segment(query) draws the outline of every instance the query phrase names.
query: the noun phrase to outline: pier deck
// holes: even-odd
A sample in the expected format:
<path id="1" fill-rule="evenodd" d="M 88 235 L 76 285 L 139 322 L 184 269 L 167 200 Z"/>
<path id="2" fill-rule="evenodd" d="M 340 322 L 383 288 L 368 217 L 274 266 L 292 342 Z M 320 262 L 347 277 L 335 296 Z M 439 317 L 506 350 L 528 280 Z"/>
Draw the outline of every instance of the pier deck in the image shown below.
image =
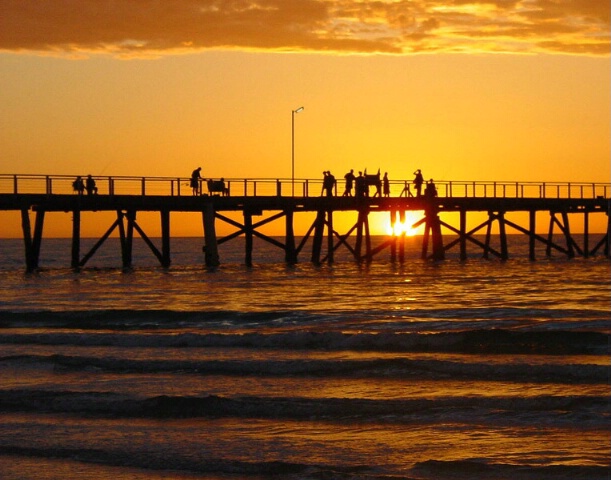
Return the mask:
<path id="1" fill-rule="evenodd" d="M 402 235 L 391 236 L 380 245 L 372 246 L 368 218 L 371 212 L 388 212 L 391 224 L 402 222 L 409 211 L 422 212 L 422 218 L 414 226 L 423 225 L 422 258 L 443 259 L 446 251 L 458 246 L 461 260 L 467 258 L 467 242 L 481 250 L 485 257 L 491 255 L 504 260 L 508 258 L 508 227 L 530 237 L 530 259 L 535 260 L 535 243 L 544 243 L 548 255 L 554 250 L 570 257 L 578 255 L 586 257 L 602 252 L 609 257 L 609 202 L 611 184 L 598 183 L 466 182 L 436 182 L 437 195 L 416 197 L 405 180 L 392 182 L 390 196 L 382 197 L 372 190 L 368 196 L 341 196 L 343 185 L 332 195 L 321 196 L 322 181 L 265 179 L 224 179 L 225 193 L 205 192 L 205 181 L 195 193 L 188 186 L 189 179 L 158 177 L 106 177 L 97 179 L 98 193 L 92 195 L 73 193 L 71 176 L 0 175 L 0 210 L 21 211 L 26 267 L 29 272 L 38 268 L 45 212 L 72 212 L 72 268 L 82 268 L 103 242 L 117 229 L 121 240 L 122 267 L 130 268 L 134 232 L 138 233 L 165 267 L 170 265 L 170 215 L 174 212 L 201 212 L 206 266 L 214 267 L 219 264 L 218 245 L 240 236 L 245 236 L 245 263 L 252 263 L 253 235 L 284 249 L 286 262 L 295 263 L 311 236 L 310 260 L 316 263 L 333 261 L 333 251 L 343 246 L 349 249 L 356 259 L 369 261 L 387 247 L 393 259 L 403 260 Z M 80 212 L 99 212 L 116 211 L 116 220 L 93 248 L 83 257 L 80 252 Z M 159 212 L 162 237 L 159 250 L 136 221 L 138 212 Z M 294 216 L 303 212 L 315 212 L 316 218 L 297 246 L 295 241 Z M 348 232 L 340 233 L 333 228 L 334 212 L 353 212 L 358 220 Z M 264 224 L 285 218 L 284 242 L 268 237 L 258 230 Z M 607 230 L 596 243 L 591 241 L 590 214 L 606 215 Z M 578 214 L 583 217 L 583 240 L 580 245 L 571 232 L 569 214 Z M 546 237 L 536 233 L 535 215 L 539 212 L 549 212 L 549 224 Z M 467 213 L 486 212 L 487 220 L 467 231 Z M 222 238 L 216 235 L 216 221 L 226 222 L 237 230 Z M 521 225 L 506 218 L 509 212 L 528 212 L 528 225 Z M 500 236 L 500 248 L 493 248 L 490 240 L 492 227 L 496 222 Z M 458 225 L 453 225 L 444 219 L 446 213 L 459 213 Z M 241 212 L 243 223 L 228 217 L 231 212 Z M 562 234 L 563 242 L 554 242 L 554 228 Z M 451 241 L 445 243 L 442 230 L 453 233 Z M 265 214 L 272 215 L 256 223 L 252 218 Z M 474 237 L 484 231 L 486 235 L 484 242 Z M 30 220 L 30 213 L 36 215 L 33 229 Z M 295 188 L 299 196 L 288 195 Z"/>

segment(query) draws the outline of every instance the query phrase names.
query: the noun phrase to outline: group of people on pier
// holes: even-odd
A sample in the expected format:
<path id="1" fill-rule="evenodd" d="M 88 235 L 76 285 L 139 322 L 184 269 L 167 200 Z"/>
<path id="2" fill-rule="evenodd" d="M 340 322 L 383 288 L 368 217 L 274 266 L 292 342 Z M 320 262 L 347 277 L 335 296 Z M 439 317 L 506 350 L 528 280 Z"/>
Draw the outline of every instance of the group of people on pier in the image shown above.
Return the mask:
<path id="1" fill-rule="evenodd" d="M 379 169 L 376 175 L 360 171 L 355 176 L 353 168 L 343 176 L 345 180 L 345 190 L 341 196 L 370 197 L 370 187 L 375 187 L 376 190 L 372 197 L 390 197 L 390 182 L 386 171 L 381 179 Z M 433 198 L 437 196 L 437 190 L 432 178 L 426 183 L 420 168 L 414 172 L 414 178 L 412 182 L 417 197 Z M 88 175 L 85 180 L 79 175 L 73 182 L 73 191 L 81 195 L 86 191 L 88 195 L 98 194 L 98 188 L 92 175 Z M 322 190 L 321 195 L 331 197 L 337 195 L 337 180 L 330 170 L 323 172 Z M 201 195 L 201 183 L 206 180 L 201 175 L 202 166 L 192 171 L 189 184 L 193 195 Z M 229 190 L 225 184 L 224 178 L 217 180 L 207 179 L 209 193 L 219 193 L 224 196 L 229 195 Z M 406 180 L 400 196 L 414 197 L 409 184 Z"/>
<path id="2" fill-rule="evenodd" d="M 390 197 L 390 182 L 386 171 L 380 180 L 380 172 L 374 175 L 359 171 L 357 177 L 352 168 L 349 172 L 344 175 L 345 183 L 345 190 L 341 196 L 370 197 L 370 186 L 376 187 L 376 191 L 372 197 Z M 416 193 L 415 197 L 421 197 L 432 198 L 437 196 L 437 190 L 432 178 L 426 183 L 420 168 L 414 172 L 414 178 L 412 182 Z M 333 196 L 336 191 L 337 181 L 330 171 L 325 171 L 323 174 L 323 182 L 322 195 Z M 405 180 L 405 184 L 400 196 L 414 197 L 409 182 Z M 425 186 L 424 193 L 421 189 Z"/>
<path id="3" fill-rule="evenodd" d="M 375 186 L 376 192 L 373 196 L 379 196 L 390 197 L 390 183 L 388 177 L 388 173 L 385 173 L 383 179 L 380 179 L 380 173 L 373 175 L 369 175 L 365 172 L 359 171 L 358 176 L 354 175 L 354 170 L 352 169 L 344 175 L 345 183 L 345 189 L 342 196 L 353 196 L 353 189 L 355 197 L 370 197 L 369 186 Z M 337 183 L 335 178 L 330 171 L 325 171 L 323 181 L 323 195 L 332 196 L 337 189 L 336 187 Z"/>
<path id="4" fill-rule="evenodd" d="M 96 183 L 91 174 L 89 174 L 84 181 L 82 176 L 77 176 L 75 180 L 74 180 L 72 184 L 74 192 L 82 195 L 86 191 L 88 195 L 98 194 L 98 188 L 96 185 Z"/>

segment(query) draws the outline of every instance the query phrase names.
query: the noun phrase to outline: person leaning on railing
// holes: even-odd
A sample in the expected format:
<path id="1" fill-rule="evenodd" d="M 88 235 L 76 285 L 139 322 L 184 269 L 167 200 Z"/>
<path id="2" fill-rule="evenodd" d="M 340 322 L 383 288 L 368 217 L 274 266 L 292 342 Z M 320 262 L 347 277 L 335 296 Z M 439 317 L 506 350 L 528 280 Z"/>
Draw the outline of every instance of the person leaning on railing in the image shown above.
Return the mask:
<path id="1" fill-rule="evenodd" d="M 95 181 L 92 176 L 93 175 L 88 175 L 85 184 L 85 188 L 87 192 L 88 195 L 97 194 L 98 192 L 98 188 Z"/>
<path id="2" fill-rule="evenodd" d="M 83 180 L 81 176 L 77 176 L 75 180 L 74 180 L 72 184 L 74 192 L 79 193 L 77 194 L 82 195 L 85 189 L 85 186 Z"/>

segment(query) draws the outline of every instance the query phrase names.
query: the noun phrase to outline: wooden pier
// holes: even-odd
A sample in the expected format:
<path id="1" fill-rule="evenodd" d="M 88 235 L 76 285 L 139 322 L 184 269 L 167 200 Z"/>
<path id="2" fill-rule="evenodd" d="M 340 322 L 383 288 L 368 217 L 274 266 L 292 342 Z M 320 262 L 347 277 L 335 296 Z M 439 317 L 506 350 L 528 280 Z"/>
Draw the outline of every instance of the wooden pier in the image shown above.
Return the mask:
<path id="1" fill-rule="evenodd" d="M 485 257 L 509 258 L 509 230 L 529 236 L 529 258 L 535 261 L 535 245 L 544 244 L 547 255 L 558 252 L 569 257 L 603 254 L 609 256 L 610 223 L 609 217 L 611 185 L 602 183 L 462 182 L 436 182 L 436 195 L 413 196 L 408 181 L 393 182 L 390 195 L 383 197 L 374 192 L 356 197 L 334 194 L 321 196 L 322 181 L 308 180 L 250 179 L 223 179 L 223 189 L 213 188 L 219 181 L 205 183 L 194 193 L 188 185 L 189 179 L 160 177 L 106 177 L 97 179 L 97 194 L 73 192 L 73 176 L 0 175 L 0 210 L 20 211 L 27 272 L 38 269 L 46 212 L 66 212 L 72 214 L 71 266 L 76 269 L 83 268 L 102 244 L 114 233 L 120 238 L 122 267 L 132 267 L 132 248 L 135 234 L 139 235 L 164 267 L 171 266 L 171 245 L 170 222 L 172 212 L 199 212 L 202 218 L 204 262 L 209 268 L 220 265 L 219 245 L 242 236 L 245 240 L 245 264 L 252 265 L 253 238 L 257 237 L 282 249 L 287 263 L 294 263 L 303 257 L 304 247 L 309 246 L 309 261 L 316 263 L 333 262 L 337 248 L 347 248 L 357 261 L 371 261 L 384 250 L 388 250 L 393 261 L 404 261 L 404 235 L 390 235 L 379 245 L 373 245 L 369 224 L 369 214 L 377 212 L 388 214 L 391 225 L 404 221 L 407 212 L 418 212 L 421 217 L 412 227 L 423 226 L 421 258 L 442 261 L 449 250 L 457 247 L 461 260 L 467 259 L 467 245 L 473 246 Z M 115 212 L 116 218 L 92 248 L 83 255 L 81 251 L 81 212 Z M 158 212 L 161 229 L 161 245 L 156 245 L 137 222 L 138 212 Z M 345 232 L 338 232 L 334 226 L 334 213 L 354 215 L 354 225 Z M 295 217 L 305 212 L 315 213 L 315 219 L 305 232 L 295 232 Z M 273 238 L 259 230 L 271 222 L 284 220 L 284 236 Z M 605 215 L 606 232 L 594 234 L 590 230 L 590 215 Z M 549 214 L 546 236 L 537 233 L 536 215 L 539 211 Z M 569 220 L 577 215 L 581 218 L 583 235 L 578 243 Z M 467 215 L 476 212 L 487 219 L 475 227 L 467 228 Z M 216 222 L 224 222 L 236 230 L 223 238 L 217 235 Z M 515 212 L 528 213 L 528 220 L 524 226 L 509 218 Z M 492 246 L 492 229 L 496 224 L 500 246 Z M 447 220 L 448 214 L 458 214 L 458 222 L 454 225 Z M 229 217 L 233 211 L 241 214 L 242 222 Z M 562 242 L 556 241 L 557 233 L 561 234 Z M 298 196 L 289 195 L 296 188 Z M 206 184 L 213 190 L 207 193 Z M 29 214 L 34 216 L 33 226 Z"/>

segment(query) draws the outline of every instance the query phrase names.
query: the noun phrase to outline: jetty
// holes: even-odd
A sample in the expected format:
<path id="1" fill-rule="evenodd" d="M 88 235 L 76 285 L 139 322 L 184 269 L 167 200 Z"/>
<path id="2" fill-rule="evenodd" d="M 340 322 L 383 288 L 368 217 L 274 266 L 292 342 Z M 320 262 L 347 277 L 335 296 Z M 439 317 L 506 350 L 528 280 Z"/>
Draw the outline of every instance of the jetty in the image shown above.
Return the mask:
<path id="1" fill-rule="evenodd" d="M 376 180 L 369 182 L 368 190 L 344 195 L 343 180 L 326 190 L 322 179 L 211 179 L 199 181 L 195 188 L 191 188 L 190 178 L 109 176 L 95 178 L 95 189 L 80 188 L 75 183 L 75 176 L 2 174 L 0 178 L 0 210 L 20 212 L 26 271 L 38 270 L 46 212 L 66 212 L 72 219 L 71 267 L 81 269 L 113 233 L 120 238 L 122 267 L 131 269 L 134 235 L 140 236 L 163 267 L 171 266 L 171 214 L 175 212 L 197 212 L 202 218 L 203 261 L 208 268 L 220 265 L 219 245 L 239 237 L 244 237 L 245 264 L 252 265 L 253 238 L 257 237 L 283 250 L 286 263 L 297 263 L 307 247 L 308 260 L 314 263 L 333 262 L 336 249 L 346 248 L 357 261 L 371 261 L 383 251 L 388 251 L 393 261 L 404 261 L 405 233 L 387 235 L 379 245 L 373 245 L 369 222 L 369 214 L 382 212 L 387 216 L 392 227 L 405 221 L 406 212 L 415 212 L 421 217 L 411 227 L 423 227 L 421 255 L 422 259 L 443 260 L 450 249 L 458 249 L 461 261 L 468 259 L 467 244 L 486 257 L 509 259 L 509 231 L 529 237 L 529 259 L 536 260 L 536 245 L 543 245 L 547 256 L 556 252 L 571 258 L 576 256 L 587 257 L 599 254 L 609 257 L 611 183 L 595 183 L 436 181 L 432 191 L 418 195 L 409 179 L 389 181 L 389 190 L 384 194 Z M 81 216 L 82 212 L 113 212 L 114 220 L 89 251 L 81 253 Z M 162 238 L 150 238 L 138 222 L 139 212 L 158 212 Z M 333 216 L 340 213 L 354 216 L 354 223 L 347 231 L 337 232 Z M 304 232 L 295 232 L 295 218 L 306 211 L 315 219 Z M 283 235 L 273 238 L 260 230 L 272 222 L 282 222 Z M 591 232 L 591 215 L 605 216 L 606 232 Z M 542 211 L 549 217 L 544 234 L 537 233 L 537 215 Z M 217 222 L 225 222 L 235 231 L 225 236 L 217 235 Z M 468 228 L 467 216 L 474 213 L 485 220 Z M 576 216 L 579 223 L 580 236 L 574 234 L 571 225 Z M 499 232 L 493 245 L 493 227 Z M 511 217 L 514 213 L 521 213 L 519 221 Z"/>

